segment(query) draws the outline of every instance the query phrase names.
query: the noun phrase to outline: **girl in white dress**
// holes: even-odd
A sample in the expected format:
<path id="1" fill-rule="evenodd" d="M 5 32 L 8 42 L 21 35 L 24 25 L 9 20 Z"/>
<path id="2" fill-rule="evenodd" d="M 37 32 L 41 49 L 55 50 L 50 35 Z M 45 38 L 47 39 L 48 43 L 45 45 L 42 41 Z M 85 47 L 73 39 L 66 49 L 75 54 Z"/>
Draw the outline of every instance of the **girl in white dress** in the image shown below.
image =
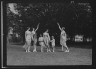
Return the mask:
<path id="1" fill-rule="evenodd" d="M 30 52 L 31 40 L 31 32 L 29 31 L 30 29 L 29 27 L 28 29 L 25 33 L 25 41 L 26 39 L 25 43 L 26 44 L 22 47 L 25 48 L 26 52 Z"/>
<path id="2" fill-rule="evenodd" d="M 48 51 L 51 52 L 49 45 L 50 39 L 50 37 L 47 29 L 43 34 L 44 41 L 45 45 L 47 48 L 47 53 Z"/>
<path id="3" fill-rule="evenodd" d="M 39 43 L 41 47 L 41 52 L 43 52 L 43 48 L 45 47 L 44 43 L 44 39 L 42 35 L 40 33 L 39 42 Z"/>
<path id="4" fill-rule="evenodd" d="M 55 40 L 53 35 L 52 38 L 51 43 L 53 51 L 54 53 L 55 50 Z"/>
<path id="5" fill-rule="evenodd" d="M 58 23 L 57 23 L 59 27 L 60 31 L 61 29 L 60 39 L 60 43 L 62 46 L 62 51 L 64 51 L 64 47 L 63 49 L 64 46 L 67 50 L 64 52 L 69 52 L 69 50 L 66 44 L 67 39 L 66 35 L 67 36 L 65 31 L 63 30 L 66 28 L 62 27 L 62 29 Z"/>

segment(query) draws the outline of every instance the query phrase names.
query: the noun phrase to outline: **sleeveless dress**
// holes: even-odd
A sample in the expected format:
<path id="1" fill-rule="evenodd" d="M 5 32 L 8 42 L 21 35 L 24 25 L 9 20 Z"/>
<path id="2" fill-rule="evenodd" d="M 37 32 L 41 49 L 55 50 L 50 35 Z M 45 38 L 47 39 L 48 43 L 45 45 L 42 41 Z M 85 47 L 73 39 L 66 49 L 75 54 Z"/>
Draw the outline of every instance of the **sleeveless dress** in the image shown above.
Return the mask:
<path id="1" fill-rule="evenodd" d="M 31 32 L 29 31 L 24 32 L 26 33 L 25 43 L 23 47 L 23 48 L 27 49 L 31 44 Z"/>
<path id="2" fill-rule="evenodd" d="M 30 31 L 26 31 L 27 36 L 26 37 L 26 42 L 28 46 L 31 45 L 31 32 Z"/>
<path id="3" fill-rule="evenodd" d="M 44 43 L 47 45 L 49 45 L 49 40 L 50 42 L 49 35 L 49 34 L 45 32 L 43 35 L 44 37 Z"/>
<path id="4" fill-rule="evenodd" d="M 64 46 L 65 46 L 66 42 L 66 35 L 65 31 L 62 31 L 60 37 L 60 44 Z"/>
<path id="5" fill-rule="evenodd" d="M 56 46 L 55 45 L 55 39 L 53 39 L 52 42 L 52 47 Z"/>

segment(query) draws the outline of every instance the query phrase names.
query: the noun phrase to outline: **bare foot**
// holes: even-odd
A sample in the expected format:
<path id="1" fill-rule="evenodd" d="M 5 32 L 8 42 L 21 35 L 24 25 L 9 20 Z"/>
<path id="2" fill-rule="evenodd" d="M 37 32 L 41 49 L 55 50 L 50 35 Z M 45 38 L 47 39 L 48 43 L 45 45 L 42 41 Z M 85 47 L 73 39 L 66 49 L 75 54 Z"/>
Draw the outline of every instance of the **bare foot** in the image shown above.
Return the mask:
<path id="1" fill-rule="evenodd" d="M 69 52 L 69 50 L 64 51 L 67 52 Z"/>

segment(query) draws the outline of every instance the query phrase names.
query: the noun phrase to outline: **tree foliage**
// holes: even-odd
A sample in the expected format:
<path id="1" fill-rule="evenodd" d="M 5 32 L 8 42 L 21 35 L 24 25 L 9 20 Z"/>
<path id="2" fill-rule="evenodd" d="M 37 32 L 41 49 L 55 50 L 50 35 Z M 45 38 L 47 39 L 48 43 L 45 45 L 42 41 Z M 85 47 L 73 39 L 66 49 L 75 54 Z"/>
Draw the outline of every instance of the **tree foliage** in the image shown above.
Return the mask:
<path id="1" fill-rule="evenodd" d="M 90 26 L 92 29 L 91 21 L 92 23 L 91 16 L 92 15 L 90 4 L 88 3 L 77 3 L 71 2 L 69 3 L 16 3 L 15 8 L 16 11 L 18 11 L 18 14 L 14 14 L 10 9 L 8 5 L 7 6 L 7 21 L 8 23 L 7 24 L 9 28 L 10 26 L 14 28 L 14 32 L 17 32 L 21 34 L 22 35 L 24 35 L 24 33 L 26 29 L 27 26 L 31 27 L 35 27 L 36 29 L 37 24 L 40 23 L 41 27 L 40 25 L 41 30 L 43 28 L 48 28 L 52 29 L 53 33 L 55 29 L 55 31 L 55 33 L 57 29 L 58 30 L 57 28 L 53 29 L 53 28 L 54 27 L 52 26 L 57 27 L 56 23 L 59 22 L 61 26 L 65 26 L 66 27 L 68 32 L 71 33 L 73 32 L 71 31 L 75 32 L 77 31 L 78 33 L 78 30 L 84 33 L 86 30 L 85 31 L 83 30 L 87 28 L 88 30 Z"/>

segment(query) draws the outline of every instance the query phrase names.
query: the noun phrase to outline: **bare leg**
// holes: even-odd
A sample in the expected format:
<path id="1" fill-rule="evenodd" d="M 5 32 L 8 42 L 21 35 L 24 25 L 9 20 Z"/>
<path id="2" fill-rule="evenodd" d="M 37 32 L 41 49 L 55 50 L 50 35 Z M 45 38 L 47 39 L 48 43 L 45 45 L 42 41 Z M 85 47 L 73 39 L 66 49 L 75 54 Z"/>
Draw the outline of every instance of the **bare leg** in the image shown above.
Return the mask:
<path id="1" fill-rule="evenodd" d="M 28 48 L 28 52 L 30 52 L 30 45 Z"/>
<path id="2" fill-rule="evenodd" d="M 27 52 L 28 52 L 27 48 L 26 51 Z"/>
<path id="3" fill-rule="evenodd" d="M 35 47 L 35 51 L 37 52 L 36 48 L 36 44 Z"/>
<path id="4" fill-rule="evenodd" d="M 41 46 L 41 52 L 43 52 L 43 46 Z"/>
<path id="5" fill-rule="evenodd" d="M 48 51 L 51 52 L 49 45 L 48 46 Z"/>
<path id="6" fill-rule="evenodd" d="M 47 49 L 47 53 L 48 51 L 48 46 L 46 42 L 45 41 L 45 46 Z"/>
<path id="7" fill-rule="evenodd" d="M 55 51 L 55 47 L 53 47 L 53 53 Z"/>
<path id="8" fill-rule="evenodd" d="M 33 46 L 33 53 L 35 51 L 34 44 Z"/>
<path id="9" fill-rule="evenodd" d="M 47 48 L 47 52 L 48 52 L 48 48 L 46 40 L 45 43 L 45 47 Z"/>
<path id="10" fill-rule="evenodd" d="M 64 51 L 64 48 L 62 44 L 62 51 Z"/>
<path id="11" fill-rule="evenodd" d="M 41 53 L 42 51 L 42 45 L 41 47 Z"/>
<path id="12" fill-rule="evenodd" d="M 26 52 L 28 52 L 27 49 Z"/>
<path id="13" fill-rule="evenodd" d="M 34 42 L 33 47 L 34 47 L 33 52 L 35 52 L 35 44 Z"/>
<path id="14" fill-rule="evenodd" d="M 26 52 L 28 52 L 28 47 L 26 47 Z"/>
<path id="15" fill-rule="evenodd" d="M 47 45 L 47 52 L 49 52 L 49 47 Z"/>
<path id="16" fill-rule="evenodd" d="M 53 48 L 53 53 L 54 51 L 54 46 Z"/>
<path id="17" fill-rule="evenodd" d="M 48 51 L 48 46 L 47 48 L 47 53 Z"/>
<path id="18" fill-rule="evenodd" d="M 65 46 L 67 50 L 64 52 L 69 52 L 69 50 L 65 42 Z"/>
<path id="19" fill-rule="evenodd" d="M 69 50 L 67 46 L 66 47 L 67 50 L 64 52 L 69 52 Z"/>
<path id="20" fill-rule="evenodd" d="M 60 40 L 60 44 L 62 47 L 62 51 L 64 51 L 64 46 L 63 48 L 64 45 L 62 40 Z"/>
<path id="21" fill-rule="evenodd" d="M 36 45 L 34 45 L 34 49 L 33 52 L 37 52 L 36 49 Z"/>

